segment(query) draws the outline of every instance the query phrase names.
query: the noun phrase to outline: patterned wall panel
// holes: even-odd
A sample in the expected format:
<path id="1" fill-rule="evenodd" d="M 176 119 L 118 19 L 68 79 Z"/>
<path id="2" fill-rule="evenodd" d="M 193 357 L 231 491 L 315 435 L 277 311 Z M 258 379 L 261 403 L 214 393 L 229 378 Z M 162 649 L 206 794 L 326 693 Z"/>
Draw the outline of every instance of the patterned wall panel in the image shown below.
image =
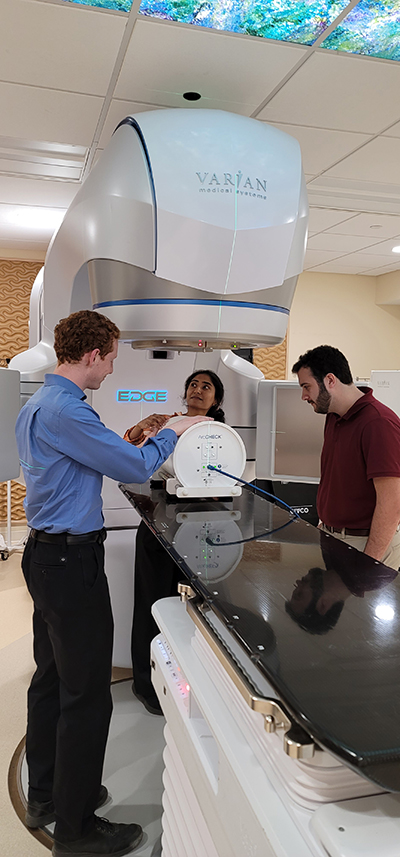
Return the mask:
<path id="1" fill-rule="evenodd" d="M 28 327 L 29 313 L 29 301 L 32 286 L 38 272 L 42 266 L 41 262 L 0 260 L 0 351 L 1 365 L 5 365 L 4 361 L 27 348 L 29 344 L 29 331 Z M 16 482 L 12 482 L 12 520 L 24 520 L 24 514 L 22 502 L 25 494 L 25 489 Z M 0 488 L 0 520 L 6 520 L 6 483 L 1 483 Z"/>
<path id="2" fill-rule="evenodd" d="M 287 356 L 287 336 L 285 339 L 280 345 L 269 348 L 254 349 L 253 354 L 253 362 L 263 373 L 265 378 L 273 380 L 286 380 Z"/>

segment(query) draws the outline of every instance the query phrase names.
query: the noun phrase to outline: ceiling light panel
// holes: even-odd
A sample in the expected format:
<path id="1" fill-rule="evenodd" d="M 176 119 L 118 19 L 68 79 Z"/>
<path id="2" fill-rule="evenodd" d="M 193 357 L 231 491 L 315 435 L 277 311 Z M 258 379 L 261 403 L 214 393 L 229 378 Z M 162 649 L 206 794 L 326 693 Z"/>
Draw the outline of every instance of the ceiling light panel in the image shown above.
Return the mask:
<path id="1" fill-rule="evenodd" d="M 131 9 L 133 0 L 64 0 L 64 2 L 73 3 L 75 4 L 105 9 L 118 11 L 127 13 Z"/>
<path id="2" fill-rule="evenodd" d="M 203 27 L 307 45 L 312 45 L 324 32 L 349 4 L 349 0 L 300 0 L 295 3 L 291 0 L 271 0 L 264 2 L 257 0 L 215 0 L 205 3 L 200 0 L 141 0 L 140 14 Z"/>
<path id="3" fill-rule="evenodd" d="M 321 48 L 336 50 L 400 61 L 400 0 L 360 0 L 358 3 L 323 42 Z"/>

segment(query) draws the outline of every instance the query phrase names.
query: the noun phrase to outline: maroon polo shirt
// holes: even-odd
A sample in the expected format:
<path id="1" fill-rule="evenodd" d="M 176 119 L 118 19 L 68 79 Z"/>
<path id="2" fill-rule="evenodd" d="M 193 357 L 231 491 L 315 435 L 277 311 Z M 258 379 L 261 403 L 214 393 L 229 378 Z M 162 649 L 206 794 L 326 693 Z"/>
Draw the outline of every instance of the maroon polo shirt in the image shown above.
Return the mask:
<path id="1" fill-rule="evenodd" d="M 319 517 L 326 525 L 338 528 L 366 529 L 370 527 L 376 501 L 376 494 L 372 479 L 376 477 L 400 477 L 400 420 L 394 412 L 374 398 L 370 389 L 361 387 L 364 394 L 342 417 L 330 412 L 326 418 L 323 450 L 321 457 L 321 479 L 318 491 L 317 506 Z"/>

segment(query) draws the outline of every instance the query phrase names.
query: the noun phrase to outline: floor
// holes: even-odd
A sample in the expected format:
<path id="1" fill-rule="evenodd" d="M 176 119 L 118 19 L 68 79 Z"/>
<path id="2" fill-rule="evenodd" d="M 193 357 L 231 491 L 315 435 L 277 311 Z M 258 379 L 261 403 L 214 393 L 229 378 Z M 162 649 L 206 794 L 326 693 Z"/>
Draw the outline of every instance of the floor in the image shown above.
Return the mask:
<path id="1" fill-rule="evenodd" d="M 10 774 L 10 763 L 25 733 L 26 719 L 26 693 L 33 670 L 31 625 L 32 603 L 26 588 L 20 567 L 21 553 L 13 553 L 7 561 L 0 561 L 0 813 L 2 821 L 0 832 L 0 854 L 9 857 L 44 857 L 49 854 L 48 846 L 39 841 L 24 827 L 11 800 L 8 781 L 10 775 L 12 795 L 18 779 L 21 784 L 22 792 L 26 791 L 27 769 L 23 760 L 20 775 Z M 164 718 L 148 714 L 131 693 L 130 682 L 126 680 L 113 684 L 114 709 L 105 763 L 103 780 L 113 799 L 100 813 L 113 821 L 124 822 L 137 821 L 143 826 L 145 833 L 141 846 L 134 852 L 136 857 L 158 857 L 161 853 L 161 826 L 162 762 Z M 12 541 L 17 541 L 22 533 L 13 530 Z"/>

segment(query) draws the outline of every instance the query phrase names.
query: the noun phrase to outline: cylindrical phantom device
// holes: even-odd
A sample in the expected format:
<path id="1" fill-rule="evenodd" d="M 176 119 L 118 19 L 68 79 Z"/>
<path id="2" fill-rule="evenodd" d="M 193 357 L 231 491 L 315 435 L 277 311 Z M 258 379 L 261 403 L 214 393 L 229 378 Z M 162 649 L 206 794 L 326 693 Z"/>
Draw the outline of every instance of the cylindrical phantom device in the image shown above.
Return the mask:
<path id="1" fill-rule="evenodd" d="M 166 487 L 168 493 L 181 497 L 219 497 L 237 496 L 241 494 L 241 489 L 236 480 L 219 472 L 224 471 L 240 479 L 246 465 L 246 451 L 242 440 L 238 433 L 228 425 L 212 420 L 207 420 L 200 423 L 198 422 L 185 431 L 179 439 L 174 452 L 163 465 L 162 472 L 169 476 Z"/>

